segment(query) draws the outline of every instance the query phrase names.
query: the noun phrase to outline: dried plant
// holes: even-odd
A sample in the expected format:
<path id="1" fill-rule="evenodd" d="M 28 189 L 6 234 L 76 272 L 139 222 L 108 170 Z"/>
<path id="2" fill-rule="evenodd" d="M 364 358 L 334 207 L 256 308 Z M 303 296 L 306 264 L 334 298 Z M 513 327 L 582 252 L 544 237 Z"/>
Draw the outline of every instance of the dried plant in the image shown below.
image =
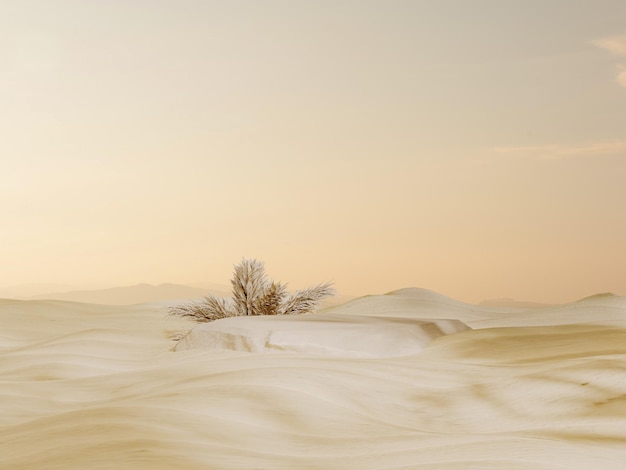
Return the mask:
<path id="1" fill-rule="evenodd" d="M 326 283 L 310 288 L 301 290 L 289 295 L 285 284 L 268 280 L 263 263 L 255 259 L 243 259 L 241 263 L 235 267 L 234 275 L 231 281 L 232 289 L 232 299 L 225 299 L 212 296 L 208 296 L 200 301 L 196 301 L 170 308 L 170 315 L 183 317 L 199 323 L 213 321 L 219 319 L 233 316 L 266 315 L 302 314 L 312 312 L 321 300 L 335 294 L 331 283 Z"/>
<path id="2" fill-rule="evenodd" d="M 298 291 L 297 291 L 284 302 L 282 309 L 282 314 L 301 314 L 310 312 L 314 309 L 321 299 L 333 295 L 334 291 L 330 283 L 325 283 L 314 287 Z"/>
<path id="3" fill-rule="evenodd" d="M 255 259 L 249 260 L 243 259 L 241 263 L 235 267 L 234 275 L 231 281 L 232 289 L 232 297 L 234 304 L 234 308 L 238 315 L 258 315 L 259 301 L 265 294 L 268 287 L 268 282 L 263 263 Z"/>
<path id="4" fill-rule="evenodd" d="M 200 301 L 195 301 L 185 304 L 170 307 L 169 312 L 171 316 L 178 316 L 189 319 L 196 322 L 208 322 L 227 317 L 236 315 L 235 311 L 228 303 L 226 299 L 212 296 L 208 296 Z"/>
<path id="5" fill-rule="evenodd" d="M 283 314 L 283 308 L 284 298 L 286 294 L 286 286 L 280 283 L 272 282 L 261 297 L 258 298 L 256 306 L 256 311 L 260 315 L 274 315 Z"/>

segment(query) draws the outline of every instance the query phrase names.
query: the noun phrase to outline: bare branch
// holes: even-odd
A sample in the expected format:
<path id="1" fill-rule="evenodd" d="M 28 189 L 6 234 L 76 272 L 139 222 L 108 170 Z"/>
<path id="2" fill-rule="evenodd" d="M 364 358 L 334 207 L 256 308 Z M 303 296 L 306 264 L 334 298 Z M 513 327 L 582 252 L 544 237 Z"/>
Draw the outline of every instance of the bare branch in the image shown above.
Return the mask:
<path id="1" fill-rule="evenodd" d="M 282 314 L 282 310 L 286 294 L 286 286 L 280 283 L 272 282 L 270 286 L 258 300 L 256 308 L 257 315 L 275 315 Z"/>
<path id="2" fill-rule="evenodd" d="M 229 307 L 227 301 L 224 299 L 211 296 L 207 296 L 202 301 L 194 301 L 187 304 L 174 306 L 169 309 L 170 316 L 179 316 L 199 323 L 204 322 L 208 322 L 227 317 L 234 316 L 235 312 Z"/>
<path id="3" fill-rule="evenodd" d="M 266 276 L 263 263 L 255 259 L 249 260 L 243 259 L 241 263 L 235 267 L 235 271 L 231 281 L 233 298 L 235 308 L 239 315 L 258 315 L 257 311 L 256 300 L 261 297 L 266 290 L 269 283 Z"/>
<path id="4" fill-rule="evenodd" d="M 335 291 L 330 283 L 324 283 L 311 288 L 301 290 L 294 293 L 286 302 L 283 308 L 283 314 L 299 314 L 308 313 L 314 310 L 319 302 L 326 297 L 334 295 Z"/>

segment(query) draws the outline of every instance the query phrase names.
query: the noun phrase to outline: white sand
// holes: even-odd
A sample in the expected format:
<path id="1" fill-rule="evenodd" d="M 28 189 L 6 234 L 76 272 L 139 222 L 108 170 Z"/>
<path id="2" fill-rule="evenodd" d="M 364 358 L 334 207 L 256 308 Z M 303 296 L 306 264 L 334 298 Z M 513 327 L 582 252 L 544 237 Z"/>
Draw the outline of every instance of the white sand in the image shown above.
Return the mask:
<path id="1" fill-rule="evenodd" d="M 252 338 L 278 338 L 285 350 L 252 349 L 258 352 L 200 349 L 170 351 L 174 344 L 169 338 L 177 331 L 194 326 L 183 320 L 166 318 L 158 305 L 115 307 L 61 302 L 0 300 L 0 468 L 13 470 L 50 469 L 569 469 L 624 469 L 626 465 L 626 298 L 604 296 L 550 308 L 500 312 L 494 308 L 471 306 L 422 289 L 405 289 L 390 295 L 361 298 L 324 312 L 327 321 L 307 319 L 279 320 L 280 325 L 247 318 L 230 320 L 227 328 L 239 328 Z M 418 341 L 428 319 L 454 319 L 475 329 L 441 337 L 411 349 L 411 339 Z M 257 322 L 252 336 L 249 319 Z"/>
<path id="2" fill-rule="evenodd" d="M 286 316 L 261 316 L 248 318 L 234 317 L 197 326 L 174 347 L 176 351 L 199 348 L 220 349 L 260 353 L 282 351 L 318 355 L 330 355 L 341 357 L 381 358 L 414 355 L 421 351 L 437 337 L 468 330 L 465 324 L 457 320 L 440 320 L 426 321 L 404 318 L 377 317 L 319 313 L 314 315 Z"/>

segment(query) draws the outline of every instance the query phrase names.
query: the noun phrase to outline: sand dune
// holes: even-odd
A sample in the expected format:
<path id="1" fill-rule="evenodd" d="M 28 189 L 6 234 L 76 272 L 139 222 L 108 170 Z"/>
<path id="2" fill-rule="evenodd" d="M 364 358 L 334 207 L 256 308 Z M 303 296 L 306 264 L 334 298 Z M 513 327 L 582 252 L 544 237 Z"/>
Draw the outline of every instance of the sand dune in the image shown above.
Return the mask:
<path id="1" fill-rule="evenodd" d="M 220 296 L 228 296 L 228 290 L 226 286 L 217 286 L 210 289 L 206 289 L 182 285 L 165 283 L 160 285 L 142 284 L 104 289 L 65 291 L 67 292 L 55 292 L 35 295 L 29 298 L 35 300 L 60 300 L 64 301 L 114 305 L 128 305 L 144 303 L 195 298 L 201 298 L 209 294 Z"/>
<path id="2" fill-rule="evenodd" d="M 365 297 L 322 312 L 319 317 L 271 319 L 238 318 L 210 328 L 220 331 L 236 328 L 259 335 L 277 334 L 290 350 L 231 351 L 209 343 L 207 348 L 172 351 L 171 336 L 194 325 L 180 319 L 168 319 L 159 305 L 109 306 L 47 301 L 0 300 L 0 461 L 6 469 L 590 469 L 622 469 L 626 460 L 626 298 L 613 296 L 594 297 L 566 305 L 510 312 L 491 307 L 469 305 L 422 289 L 403 289 L 387 295 Z M 428 344 L 403 350 L 427 322 L 444 319 L 459 320 L 473 329 L 436 337 Z M 333 350 L 302 347 L 314 341 L 330 342 Z M 361 357 L 345 346 L 359 344 Z M 401 354 L 380 355 L 396 347 Z"/>

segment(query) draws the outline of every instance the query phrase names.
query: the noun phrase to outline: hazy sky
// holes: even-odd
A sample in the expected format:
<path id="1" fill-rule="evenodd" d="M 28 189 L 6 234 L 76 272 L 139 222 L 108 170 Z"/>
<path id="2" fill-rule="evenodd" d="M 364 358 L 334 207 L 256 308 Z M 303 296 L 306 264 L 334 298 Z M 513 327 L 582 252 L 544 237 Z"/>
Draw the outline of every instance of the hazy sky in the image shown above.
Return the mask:
<path id="1" fill-rule="evenodd" d="M 626 296 L 626 2 L 622 0 L 237 1 L 183 0 L 0 0 L 0 286 L 45 282 L 102 286 L 170 282 L 228 282 L 233 267 L 243 256 L 264 259 L 270 275 L 295 287 L 332 279 L 341 293 L 356 295 L 380 293 L 404 287 L 424 287 L 470 302 L 498 296 L 561 303 L 606 290 Z"/>

